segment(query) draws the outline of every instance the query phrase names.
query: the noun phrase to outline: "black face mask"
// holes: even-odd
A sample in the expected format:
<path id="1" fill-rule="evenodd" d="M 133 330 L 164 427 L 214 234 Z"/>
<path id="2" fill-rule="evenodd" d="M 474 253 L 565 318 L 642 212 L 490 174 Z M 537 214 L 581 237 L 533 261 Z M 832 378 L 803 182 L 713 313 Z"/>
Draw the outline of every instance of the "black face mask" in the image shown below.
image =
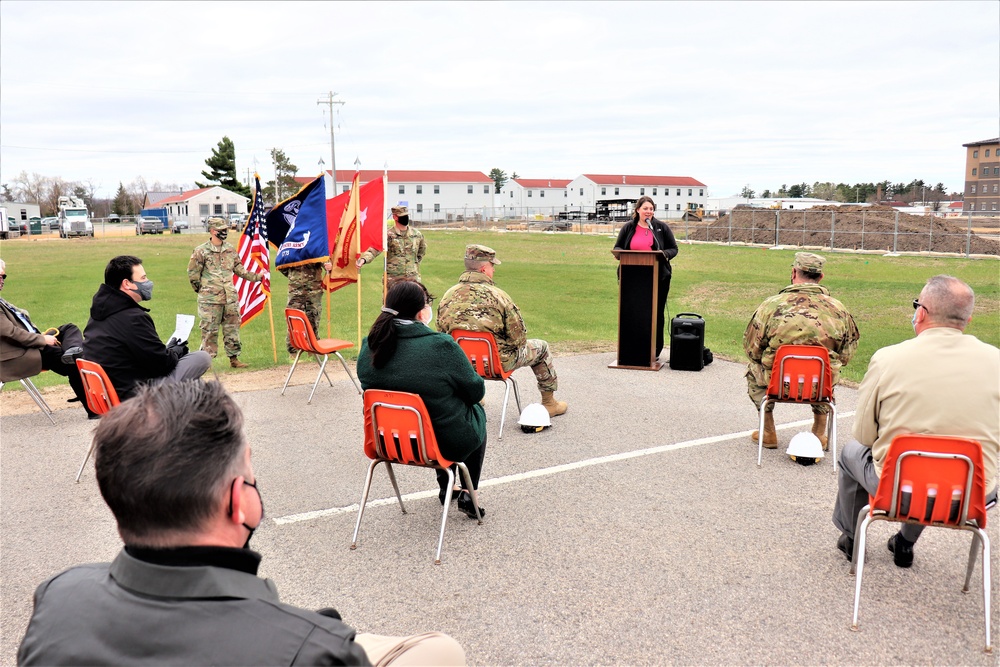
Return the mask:
<path id="1" fill-rule="evenodd" d="M 247 529 L 249 533 L 243 547 L 245 549 L 249 548 L 250 541 L 257 528 L 259 528 L 263 521 L 264 515 L 264 507 L 262 498 L 256 481 L 252 484 L 244 479 L 243 484 L 254 488 L 258 496 L 261 508 L 261 515 L 259 523 L 256 527 L 252 527 L 244 522 L 243 527 Z M 232 497 L 230 500 L 229 514 L 232 515 Z"/>
<path id="2" fill-rule="evenodd" d="M 228 230 L 217 230 L 216 233 L 216 237 L 220 240 L 225 241 L 227 238 L 228 234 Z"/>
<path id="3" fill-rule="evenodd" d="M 398 217 L 398 224 L 402 226 L 407 226 L 409 222 L 408 216 L 407 215 L 403 215 Z"/>

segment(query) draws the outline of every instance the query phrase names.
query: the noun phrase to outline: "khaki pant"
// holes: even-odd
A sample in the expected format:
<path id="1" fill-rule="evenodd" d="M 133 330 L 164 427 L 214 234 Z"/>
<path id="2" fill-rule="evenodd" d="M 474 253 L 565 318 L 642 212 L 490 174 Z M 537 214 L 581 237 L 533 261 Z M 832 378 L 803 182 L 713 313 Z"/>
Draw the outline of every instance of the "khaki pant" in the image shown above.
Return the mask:
<path id="1" fill-rule="evenodd" d="M 428 632 L 422 634 L 405 637 L 393 637 L 362 633 L 357 634 L 355 640 L 366 652 L 371 663 L 376 667 L 384 667 L 390 665 L 398 667 L 421 666 L 439 666 L 446 667 L 466 665 L 464 650 L 452 637 L 439 632 Z"/>
<path id="2" fill-rule="evenodd" d="M 553 392 L 557 390 L 558 386 L 557 376 L 547 342 L 539 339 L 527 339 L 525 346 L 518 349 L 518 355 L 513 369 L 529 366 L 535 374 L 539 392 L 549 391 Z"/>

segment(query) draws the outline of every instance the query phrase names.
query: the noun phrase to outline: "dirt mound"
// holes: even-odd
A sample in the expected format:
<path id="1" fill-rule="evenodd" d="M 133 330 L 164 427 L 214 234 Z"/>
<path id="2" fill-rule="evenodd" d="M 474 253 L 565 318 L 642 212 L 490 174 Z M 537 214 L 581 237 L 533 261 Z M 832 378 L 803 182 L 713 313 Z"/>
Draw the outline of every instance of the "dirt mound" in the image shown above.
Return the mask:
<path id="1" fill-rule="evenodd" d="M 979 254 L 1000 255 L 1000 242 L 969 233 L 968 226 L 954 219 L 898 213 L 888 206 L 838 206 L 825 205 L 803 210 L 773 210 L 739 206 L 707 226 L 690 230 L 689 238 L 693 240 L 774 245 L 808 246 L 911 252 L 967 253 Z"/>

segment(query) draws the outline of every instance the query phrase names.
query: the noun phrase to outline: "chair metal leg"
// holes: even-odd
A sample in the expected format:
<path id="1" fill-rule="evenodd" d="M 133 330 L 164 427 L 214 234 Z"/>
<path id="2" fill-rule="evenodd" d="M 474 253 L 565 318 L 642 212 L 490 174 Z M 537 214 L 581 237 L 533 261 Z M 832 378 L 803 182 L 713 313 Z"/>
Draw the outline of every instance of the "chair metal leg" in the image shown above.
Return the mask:
<path id="1" fill-rule="evenodd" d="M 387 468 L 388 475 L 392 484 L 403 515 L 407 513 L 405 506 L 403 502 L 397 482 L 392 465 L 389 461 L 384 461 Z"/>
<path id="2" fill-rule="evenodd" d="M 24 378 L 19 381 L 36 404 L 48 418 L 50 422 L 54 425 L 54 421 L 52 417 L 52 412 L 39 391 L 30 378 Z"/>
<path id="3" fill-rule="evenodd" d="M 320 365 L 320 369 L 313 386 L 307 404 L 310 404 L 316 389 L 321 378 L 325 372 L 325 367 L 328 360 L 328 355 L 324 355 L 322 362 Z M 317 357 L 317 361 L 319 361 L 318 356 Z M 329 376 L 327 379 L 329 380 Z"/>
<path id="4" fill-rule="evenodd" d="M 445 500 L 442 510 L 442 517 L 438 543 L 434 563 L 436 565 L 441 565 L 441 554 L 450 505 L 454 485 L 455 477 L 454 471 L 450 467 L 445 469 L 448 475 L 448 483 Z"/>
<path id="5" fill-rule="evenodd" d="M 982 568 L 983 580 L 984 606 L 986 638 L 986 646 L 984 650 L 987 653 L 992 653 L 993 649 L 991 641 L 990 625 L 991 623 L 991 606 L 990 602 L 991 590 L 991 548 L 989 539 L 987 533 L 981 529 L 978 529 L 978 534 L 982 542 L 982 558 L 983 564 Z"/>
<path id="6" fill-rule="evenodd" d="M 970 531 L 972 534 L 972 538 L 967 566 L 966 575 L 962 590 L 963 593 L 968 593 L 970 589 L 970 585 L 973 571 L 975 566 L 977 556 L 980 549 L 979 538 L 978 532 L 974 531 Z"/>
<path id="7" fill-rule="evenodd" d="M 851 630 L 858 631 L 858 615 L 863 572 L 865 553 L 865 545 L 867 528 L 871 520 L 871 516 L 866 516 L 855 535 L 856 553 L 851 565 L 856 565 L 856 580 L 854 606 L 853 616 Z"/>
<path id="8" fill-rule="evenodd" d="M 302 353 L 302 350 L 297 350 L 296 356 L 294 360 L 281 392 L 281 395 L 284 395 L 286 389 Z"/>
<path id="9" fill-rule="evenodd" d="M 321 360 L 318 354 L 314 353 L 313 355 L 315 360 L 316 360 L 317 364 L 321 364 L 324 366 L 323 371 L 323 376 L 325 376 L 330 387 L 334 387 L 332 380 L 329 375 L 325 370 L 325 364 L 322 364 Z M 328 360 L 328 355 L 324 358 Z"/>
<path id="10" fill-rule="evenodd" d="M 508 378 L 513 385 L 515 399 L 518 410 L 519 415 L 523 410 L 520 399 L 519 394 L 519 389 L 516 380 L 512 375 Z"/>
<path id="11" fill-rule="evenodd" d="M 92 441 L 90 446 L 87 451 L 85 458 L 82 463 L 76 477 L 76 483 L 79 483 L 84 469 L 96 445 L 96 441 Z"/>
<path id="12" fill-rule="evenodd" d="M 482 525 L 482 514 L 478 504 L 478 491 L 474 489 L 467 467 L 463 462 L 457 462 L 456 464 L 461 472 L 466 485 L 468 489 L 477 513 L 478 524 Z"/>
<path id="13" fill-rule="evenodd" d="M 764 432 L 765 410 L 769 398 L 765 397 L 762 402 L 759 409 L 758 449 L 758 457 L 757 466 L 761 468 L 762 462 Z"/>
<path id="14" fill-rule="evenodd" d="M 866 515 L 869 512 L 870 506 L 866 504 L 859 512 L 855 524 L 855 537 Z M 855 540 L 850 569 L 850 574 L 854 575 L 856 571 L 856 565 L 858 554 L 858 542 Z"/>
<path id="15" fill-rule="evenodd" d="M 830 403 L 831 411 L 828 422 L 827 431 L 828 443 L 830 444 L 834 462 L 833 469 L 835 475 L 838 471 L 837 442 L 837 416 L 835 404 Z"/>
<path id="16" fill-rule="evenodd" d="M 357 539 L 361 523 L 369 494 L 375 466 L 381 462 L 378 460 L 372 460 L 369 465 L 363 490 L 362 498 L 360 502 L 358 515 L 350 549 L 355 550 L 357 546 Z"/>
<path id="17" fill-rule="evenodd" d="M 506 411 L 508 403 L 510 390 L 510 378 L 504 382 L 505 386 L 505 389 L 501 415 L 500 426 L 499 440 L 502 440 L 506 414 Z"/>
<path id="18" fill-rule="evenodd" d="M 347 375 L 351 379 L 355 386 L 359 394 L 362 394 L 362 390 L 357 380 L 351 373 L 346 363 L 346 361 L 339 351 L 336 351 L 335 354 L 339 358 L 342 365 Z"/>

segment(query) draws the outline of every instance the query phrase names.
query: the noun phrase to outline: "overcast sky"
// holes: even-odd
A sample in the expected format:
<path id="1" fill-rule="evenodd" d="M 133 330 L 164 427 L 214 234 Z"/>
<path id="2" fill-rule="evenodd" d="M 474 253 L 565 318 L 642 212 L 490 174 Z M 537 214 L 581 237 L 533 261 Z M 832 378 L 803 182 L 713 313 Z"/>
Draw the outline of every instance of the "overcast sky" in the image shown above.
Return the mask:
<path id="1" fill-rule="evenodd" d="M 704 2 L 510 2 L 389 3 L 195 2 L 30 2 L 3 0 L 0 11 L 0 181 L 8 182 L 21 171 L 91 182 L 105 195 L 138 176 L 163 183 L 194 184 L 211 150 L 225 134 L 235 142 L 241 180 L 256 163 L 263 179 L 273 178 L 268 149 L 283 148 L 303 176 L 318 173 L 320 157 L 330 166 L 328 107 L 316 103 L 331 90 L 346 104 L 335 109 L 337 167 L 378 169 L 505 170 L 526 178 L 573 178 L 584 172 L 690 176 L 708 184 L 710 196 L 735 195 L 745 183 L 760 191 L 797 182 L 927 181 L 963 189 L 964 143 L 1000 136 L 1000 3 L 996 2 Z"/>

